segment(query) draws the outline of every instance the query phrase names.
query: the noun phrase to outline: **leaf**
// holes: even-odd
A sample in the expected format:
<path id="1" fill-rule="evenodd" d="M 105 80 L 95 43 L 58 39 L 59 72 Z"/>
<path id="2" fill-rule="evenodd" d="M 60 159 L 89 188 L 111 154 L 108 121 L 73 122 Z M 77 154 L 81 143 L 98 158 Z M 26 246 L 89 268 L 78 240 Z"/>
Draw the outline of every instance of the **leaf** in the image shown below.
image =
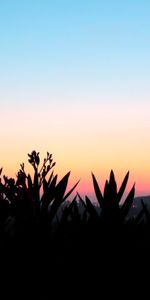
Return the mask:
<path id="1" fill-rule="evenodd" d="M 51 222 L 54 217 L 57 211 L 57 210 L 62 203 L 64 202 L 64 198 L 63 198 L 67 187 L 68 181 L 70 174 L 70 172 L 68 172 L 61 180 L 57 185 L 55 189 L 55 195 L 53 203 L 52 203 L 49 215 L 49 219 Z"/>
<path id="2" fill-rule="evenodd" d="M 54 162 L 51 167 L 52 169 L 56 164 L 56 162 Z"/>
<path id="3" fill-rule="evenodd" d="M 71 204 L 72 204 L 70 213 L 71 215 L 72 222 L 73 220 L 75 222 L 80 221 L 80 215 L 78 205 L 76 201 L 76 199 L 77 195 L 76 195 Z"/>
<path id="4" fill-rule="evenodd" d="M 75 200 L 76 202 L 77 194 L 73 199 L 71 203 L 70 203 L 68 207 L 64 207 L 66 208 L 63 210 L 62 220 L 61 218 L 61 225 L 62 223 L 63 221 L 63 224 L 68 221 L 67 220 L 68 217 L 71 213 L 72 209 L 74 205 Z"/>
<path id="5" fill-rule="evenodd" d="M 77 195 L 75 195 L 75 196 L 68 207 L 68 209 L 72 209 L 73 205 L 74 207 L 74 202 L 76 202 Z"/>
<path id="6" fill-rule="evenodd" d="M 55 192 L 57 179 L 57 175 L 55 175 L 50 184 L 46 192 L 44 192 L 42 197 L 41 200 L 42 204 L 43 202 L 42 206 L 48 208 L 48 205 L 51 203 L 55 196 Z"/>
<path id="7" fill-rule="evenodd" d="M 108 180 L 106 180 L 104 188 L 104 204 L 106 204 L 106 202 L 109 198 L 109 185 Z"/>
<path id="8" fill-rule="evenodd" d="M 103 204 L 104 200 L 100 189 L 96 179 L 93 173 L 92 172 L 92 176 L 94 188 L 97 200 L 101 208 L 103 207 Z"/>
<path id="9" fill-rule="evenodd" d="M 73 221 L 77 222 L 75 223 L 80 222 L 81 218 L 81 215 L 80 214 L 78 205 L 76 201 L 74 201 L 73 206 Z"/>
<path id="10" fill-rule="evenodd" d="M 56 187 L 56 191 L 55 198 L 63 200 L 64 195 L 67 187 L 68 181 L 70 174 L 70 172 L 68 172 L 60 181 L 57 185 Z"/>
<path id="11" fill-rule="evenodd" d="M 53 177 L 54 172 L 53 170 L 50 176 L 48 181 L 48 185 L 50 185 L 51 182 Z"/>
<path id="12" fill-rule="evenodd" d="M 79 180 L 70 190 L 64 197 L 63 200 L 64 201 L 67 199 L 74 190 L 79 183 L 81 181 Z"/>
<path id="13" fill-rule="evenodd" d="M 87 209 L 89 213 L 91 218 L 95 219 L 96 218 L 97 219 L 99 217 L 97 212 L 94 206 L 91 202 L 89 198 L 87 197 L 89 196 L 85 196 L 85 200 L 87 205 Z"/>
<path id="14" fill-rule="evenodd" d="M 126 187 L 128 181 L 129 175 L 129 171 L 128 171 L 124 179 L 118 192 L 117 199 L 118 197 L 118 203 L 119 203 L 122 197 Z"/>
<path id="15" fill-rule="evenodd" d="M 117 185 L 115 179 L 114 173 L 112 169 L 110 173 L 109 186 L 109 197 L 113 199 L 113 201 L 116 197 L 117 193 Z"/>
<path id="16" fill-rule="evenodd" d="M 85 209 L 87 209 L 87 207 L 84 201 L 78 192 L 77 193 L 77 194 L 79 198 L 80 202 L 81 202 Z"/>
<path id="17" fill-rule="evenodd" d="M 121 214 L 121 216 L 124 220 L 126 218 L 131 207 L 134 199 L 135 189 L 135 184 L 134 184 L 126 199 L 123 204 L 120 210 Z"/>

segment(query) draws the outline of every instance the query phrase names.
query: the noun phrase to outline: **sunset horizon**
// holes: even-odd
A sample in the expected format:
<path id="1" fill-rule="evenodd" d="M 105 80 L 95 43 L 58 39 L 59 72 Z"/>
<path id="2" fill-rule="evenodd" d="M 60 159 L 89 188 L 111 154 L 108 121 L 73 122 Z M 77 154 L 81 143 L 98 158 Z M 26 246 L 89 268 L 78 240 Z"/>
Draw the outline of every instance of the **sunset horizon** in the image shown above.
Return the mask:
<path id="1" fill-rule="evenodd" d="M 0 259 L 0 291 L 1 299 L 28 299 L 35 300 L 64 299 L 117 299 L 130 298 L 137 299 L 141 293 L 143 299 L 147 299 L 149 294 L 150 244 L 150 72 L 150 1 L 142 0 L 0 0 Z"/>
<path id="2" fill-rule="evenodd" d="M 19 169 L 20 163 L 24 162 L 28 171 L 27 154 L 34 150 L 39 151 L 42 159 L 47 151 L 51 152 L 56 162 L 55 172 L 61 177 L 67 172 L 71 171 L 70 181 L 74 183 L 81 179 L 77 190 L 83 194 L 93 194 L 91 172 L 94 173 L 103 189 L 105 180 L 109 178 L 110 170 L 113 169 L 119 186 L 126 173 L 130 171 L 128 189 L 135 183 L 136 196 L 150 195 L 150 141 L 149 137 L 150 127 L 149 117 L 150 105 L 149 98 L 150 94 L 149 83 L 150 72 L 149 63 L 149 52 L 150 48 L 149 35 L 150 22 L 149 18 L 150 6 L 147 1 L 127 1 L 121 4 L 118 0 L 105 2 L 101 1 L 55 1 L 16 1 L 1 1 L 0 6 L 1 43 L 0 58 L 0 101 L 1 105 L 0 114 L 1 129 L 0 134 L 1 143 L 0 152 L 0 167 L 3 167 L 3 174 L 14 177 Z"/>

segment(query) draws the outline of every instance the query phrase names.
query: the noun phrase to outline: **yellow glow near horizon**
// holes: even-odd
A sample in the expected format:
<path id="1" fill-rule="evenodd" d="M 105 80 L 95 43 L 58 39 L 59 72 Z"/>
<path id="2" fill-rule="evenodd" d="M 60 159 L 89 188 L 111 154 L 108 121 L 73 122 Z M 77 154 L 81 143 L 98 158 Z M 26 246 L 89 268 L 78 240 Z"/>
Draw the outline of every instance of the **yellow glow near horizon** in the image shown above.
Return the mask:
<path id="1" fill-rule="evenodd" d="M 150 189 L 149 185 L 150 169 L 149 155 L 150 151 L 150 141 L 146 133 L 150 131 L 149 112 L 150 105 L 148 103 L 146 108 L 141 105 L 132 105 L 129 109 L 128 105 L 122 105 L 118 103 L 114 106 L 107 104 L 93 106 L 87 103 L 87 105 L 66 103 L 65 105 L 59 105 L 48 106 L 44 108 L 40 104 L 35 107 L 20 107 L 17 112 L 11 108 L 1 112 L 1 138 L 2 142 L 0 150 L 0 165 L 4 167 L 4 172 L 11 176 L 15 176 L 20 164 L 24 161 L 27 166 L 27 154 L 35 149 L 41 153 L 41 157 L 45 157 L 46 151 L 52 152 L 54 160 L 57 162 L 56 169 L 60 177 L 70 170 L 72 171 L 72 181 L 76 181 L 81 178 L 79 190 L 85 190 L 92 191 L 92 183 L 90 177 L 91 170 L 96 174 L 101 176 L 104 181 L 112 168 L 117 175 L 116 179 L 120 181 L 128 170 L 130 170 L 131 182 L 136 182 L 136 187 L 137 193 L 149 193 Z"/>

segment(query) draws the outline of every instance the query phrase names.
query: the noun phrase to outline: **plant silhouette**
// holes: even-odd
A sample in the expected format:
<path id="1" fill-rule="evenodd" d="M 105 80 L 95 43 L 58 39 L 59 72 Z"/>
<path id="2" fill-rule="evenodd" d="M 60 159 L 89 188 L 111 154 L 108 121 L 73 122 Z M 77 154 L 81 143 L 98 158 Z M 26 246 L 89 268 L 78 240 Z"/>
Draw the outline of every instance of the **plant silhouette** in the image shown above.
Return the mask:
<path id="1" fill-rule="evenodd" d="M 3 282 L 6 269 L 10 272 L 15 269 L 23 275 L 28 271 L 28 282 L 37 299 L 40 292 L 42 300 L 45 292 L 49 294 L 49 285 L 53 286 L 54 282 L 64 283 L 64 274 L 73 274 L 76 270 L 79 278 L 81 275 L 87 279 L 88 270 L 95 272 L 95 266 L 99 267 L 98 257 L 101 257 L 101 269 L 103 273 L 101 280 L 104 284 L 105 271 L 107 266 L 110 272 L 117 267 L 117 263 L 121 261 L 121 265 L 124 269 L 135 261 L 131 253 L 136 253 L 136 259 L 139 252 L 142 253 L 142 258 L 145 263 L 150 246 L 149 240 L 150 228 L 150 213 L 145 203 L 141 199 L 141 211 L 135 216 L 130 216 L 135 194 L 135 184 L 131 189 L 123 202 L 122 200 L 129 178 L 129 171 L 125 176 L 119 189 L 118 188 L 113 170 L 111 170 L 109 180 L 106 180 L 103 193 L 102 193 L 96 178 L 92 172 L 92 180 L 98 206 L 94 204 L 86 194 L 85 199 L 78 193 L 70 199 L 77 186 L 79 181 L 69 190 L 67 189 L 70 176 L 70 171 L 64 177 L 58 181 L 58 175 L 54 173 L 55 162 L 53 162 L 52 154 L 48 153 L 41 164 L 40 154 L 34 150 L 28 156 L 28 161 L 33 169 L 33 174 L 27 174 L 24 163 L 21 164 L 16 179 L 10 178 L 2 174 L 2 168 L 0 170 L 0 256 L 3 262 L 2 266 Z M 13 279 L 9 280 L 8 274 L 6 282 L 15 286 Z M 67 277 L 69 283 L 71 284 L 70 277 Z M 82 266 L 82 270 L 79 275 L 80 266 Z M 121 272 L 119 264 L 118 272 Z M 19 274 L 17 279 L 19 283 Z M 25 284 L 25 281 L 19 284 Z M 124 258 L 122 261 L 122 254 Z"/>

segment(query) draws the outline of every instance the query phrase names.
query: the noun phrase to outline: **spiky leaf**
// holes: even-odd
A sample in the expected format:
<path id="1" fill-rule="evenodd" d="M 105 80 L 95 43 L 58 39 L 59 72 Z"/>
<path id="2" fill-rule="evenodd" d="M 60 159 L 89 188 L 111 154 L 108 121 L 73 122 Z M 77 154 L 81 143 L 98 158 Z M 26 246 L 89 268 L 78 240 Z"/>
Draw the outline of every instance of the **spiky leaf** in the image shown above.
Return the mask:
<path id="1" fill-rule="evenodd" d="M 109 197 L 114 200 L 116 200 L 117 190 L 117 185 L 115 179 L 114 173 L 112 169 L 110 173 L 109 186 Z"/>
<path id="2" fill-rule="evenodd" d="M 55 196 L 55 192 L 57 179 L 57 175 L 55 175 L 47 189 L 43 194 L 42 199 L 41 197 L 41 202 L 44 204 L 42 204 L 45 208 L 45 205 L 48 209 L 48 205 L 51 203 Z"/>
<path id="3" fill-rule="evenodd" d="M 126 218 L 131 207 L 134 199 L 135 189 L 135 184 L 134 184 L 126 199 L 123 204 L 121 208 L 121 216 L 123 220 Z"/>
<path id="4" fill-rule="evenodd" d="M 55 195 L 53 203 L 52 203 L 49 215 L 49 219 L 51 222 L 54 217 L 59 207 L 64 201 L 64 195 L 67 187 L 68 181 L 70 174 L 70 172 L 68 172 L 61 180 L 57 185 L 55 189 Z"/>
<path id="5" fill-rule="evenodd" d="M 104 201 L 101 191 L 97 182 L 96 178 L 92 172 L 92 176 L 94 188 L 97 200 L 101 208 L 103 207 L 103 203 Z"/>
<path id="6" fill-rule="evenodd" d="M 74 205 L 75 200 L 76 202 L 77 194 L 73 199 L 71 203 L 70 202 L 69 206 L 65 206 L 65 209 L 64 207 L 63 212 L 61 220 L 61 225 L 65 225 L 63 224 L 67 223 L 68 220 L 67 220 L 70 215 L 71 215 L 72 209 Z"/>
<path id="7" fill-rule="evenodd" d="M 80 195 L 81 194 L 77 193 L 78 196 L 80 201 L 85 209 L 87 209 L 87 207 L 84 201 Z"/>
<path id="8" fill-rule="evenodd" d="M 53 177 L 54 172 L 52 170 L 52 172 L 48 180 L 48 184 L 49 186 L 51 182 Z"/>
<path id="9" fill-rule="evenodd" d="M 95 220 L 99 217 L 97 212 L 94 206 L 88 197 L 89 196 L 85 196 L 85 200 L 87 205 L 87 209 L 89 213 L 91 218 L 95 219 Z"/>
<path id="10" fill-rule="evenodd" d="M 109 185 L 108 180 L 106 180 L 104 188 L 104 204 L 106 207 L 106 201 L 108 201 L 109 197 Z"/>
<path id="11" fill-rule="evenodd" d="M 126 187 L 128 181 L 129 175 L 129 171 L 128 171 L 124 179 L 118 192 L 117 199 L 118 199 L 118 203 L 119 203 L 122 197 Z"/>
<path id="12" fill-rule="evenodd" d="M 79 183 L 81 181 L 79 180 L 69 191 L 64 197 L 63 200 L 64 201 L 69 197 Z"/>

